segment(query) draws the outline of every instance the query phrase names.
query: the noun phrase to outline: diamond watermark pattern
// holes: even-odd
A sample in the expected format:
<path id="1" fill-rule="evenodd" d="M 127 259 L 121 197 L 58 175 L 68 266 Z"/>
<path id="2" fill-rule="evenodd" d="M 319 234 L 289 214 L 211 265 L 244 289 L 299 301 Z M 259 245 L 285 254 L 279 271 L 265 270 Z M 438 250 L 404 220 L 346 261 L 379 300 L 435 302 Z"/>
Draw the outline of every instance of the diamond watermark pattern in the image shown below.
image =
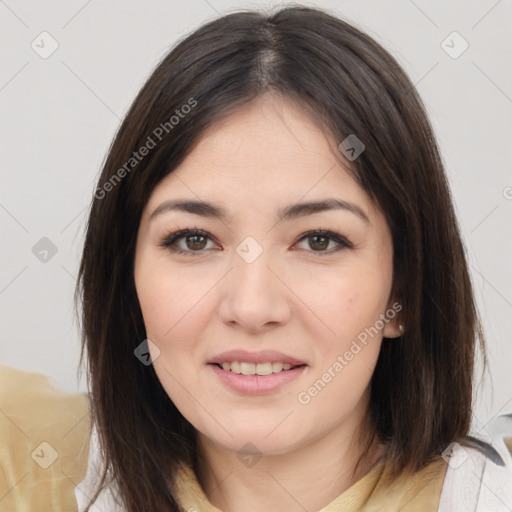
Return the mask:
<path id="1" fill-rule="evenodd" d="M 59 46 L 58 42 L 54 39 L 52 35 L 45 31 L 43 31 L 33 40 L 31 44 L 31 48 L 43 59 L 47 59 L 57 50 Z"/>
<path id="2" fill-rule="evenodd" d="M 39 444 L 34 450 L 31 454 L 32 459 L 38 464 L 41 468 L 46 469 L 53 464 L 53 463 L 58 457 L 58 452 L 46 441 Z"/>
<path id="3" fill-rule="evenodd" d="M 365 150 L 365 146 L 361 140 L 354 134 L 350 134 L 348 137 L 339 144 L 338 148 L 349 161 L 353 161 Z"/>
<path id="4" fill-rule="evenodd" d="M 441 46 L 444 51 L 453 59 L 457 59 L 466 51 L 469 46 L 468 42 L 463 38 L 461 34 L 456 31 L 453 31 L 442 41 Z"/>
<path id="5" fill-rule="evenodd" d="M 251 263 L 255 261 L 263 251 L 262 247 L 252 236 L 248 236 L 238 245 L 236 251 L 247 263 Z"/>
<path id="6" fill-rule="evenodd" d="M 254 466 L 262 457 L 262 454 L 256 446 L 252 443 L 248 442 L 237 452 L 237 456 L 242 463 L 246 466 L 250 468 Z"/>
<path id="7" fill-rule="evenodd" d="M 134 354 L 144 365 L 148 366 L 152 364 L 160 355 L 160 351 L 157 345 L 150 340 L 146 339 L 135 348 Z"/>
<path id="8" fill-rule="evenodd" d="M 462 465 L 466 460 L 468 458 L 468 454 L 466 450 L 456 442 L 452 442 L 443 452 L 442 457 L 445 461 L 451 468 L 456 469 Z"/>
<path id="9" fill-rule="evenodd" d="M 42 237 L 32 248 L 32 253 L 43 263 L 47 263 L 58 251 L 57 247 L 51 240 L 46 237 Z"/>

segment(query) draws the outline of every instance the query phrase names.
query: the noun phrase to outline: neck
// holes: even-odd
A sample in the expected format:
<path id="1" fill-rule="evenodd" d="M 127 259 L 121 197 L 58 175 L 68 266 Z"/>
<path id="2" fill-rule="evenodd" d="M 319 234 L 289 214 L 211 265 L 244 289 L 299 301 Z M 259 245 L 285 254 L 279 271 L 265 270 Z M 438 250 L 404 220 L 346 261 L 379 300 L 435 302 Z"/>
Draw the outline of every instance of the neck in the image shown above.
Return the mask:
<path id="1" fill-rule="evenodd" d="M 299 512 L 320 510 L 364 476 L 378 460 L 384 452 L 385 446 L 376 439 L 372 442 L 366 455 L 361 458 L 366 446 L 368 429 L 360 429 L 365 431 L 365 436 L 357 435 L 346 436 L 346 432 L 333 431 L 312 442 L 299 448 L 282 454 L 262 456 L 251 468 L 243 465 L 235 452 L 228 450 L 198 433 L 198 457 L 196 463 L 196 472 L 198 480 L 209 501 L 223 512 L 233 512 L 243 510 L 247 512 L 267 512 L 271 510 L 287 510 L 287 512 Z"/>

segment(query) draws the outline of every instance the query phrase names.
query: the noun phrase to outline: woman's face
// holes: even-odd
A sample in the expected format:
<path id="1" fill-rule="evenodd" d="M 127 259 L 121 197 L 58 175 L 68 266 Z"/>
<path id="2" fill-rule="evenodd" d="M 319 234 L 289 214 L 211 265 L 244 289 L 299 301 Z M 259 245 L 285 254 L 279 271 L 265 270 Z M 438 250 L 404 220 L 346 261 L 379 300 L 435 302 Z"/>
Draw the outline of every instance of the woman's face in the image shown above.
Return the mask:
<path id="1" fill-rule="evenodd" d="M 396 313 L 401 307 L 391 299 L 393 249 L 390 231 L 382 213 L 375 209 L 369 198 L 329 151 L 341 141 L 332 141 L 293 103 L 266 96 L 223 120 L 204 136 L 184 162 L 156 186 L 142 215 L 136 247 L 135 282 L 156 374 L 171 400 L 204 438 L 236 453 L 248 443 L 264 454 L 286 453 L 331 433 L 347 437 L 357 432 L 368 405 L 369 385 L 383 337 L 398 337 Z M 167 201 L 202 202 L 213 206 L 182 208 L 162 207 Z M 171 246 L 162 245 L 172 232 L 185 228 L 203 230 L 177 238 Z M 337 208 L 305 208 L 302 203 L 340 201 Z M 316 230 L 330 230 L 334 235 L 309 233 Z M 290 208 L 288 216 L 278 213 Z"/>

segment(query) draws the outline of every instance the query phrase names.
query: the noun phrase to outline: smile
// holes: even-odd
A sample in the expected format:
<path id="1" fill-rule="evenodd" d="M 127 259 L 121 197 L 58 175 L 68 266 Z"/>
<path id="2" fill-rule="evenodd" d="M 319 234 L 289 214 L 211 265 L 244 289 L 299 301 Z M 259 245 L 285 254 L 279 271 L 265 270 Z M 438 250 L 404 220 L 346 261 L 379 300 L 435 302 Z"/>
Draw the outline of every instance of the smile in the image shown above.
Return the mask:
<path id="1" fill-rule="evenodd" d="M 218 366 L 226 371 L 230 371 L 237 374 L 266 376 L 271 374 L 289 370 L 298 367 L 287 363 L 277 362 L 254 363 L 248 362 L 233 361 L 231 362 L 224 362 Z"/>
<path id="2" fill-rule="evenodd" d="M 304 364 L 293 366 L 289 364 L 277 362 L 267 363 L 249 363 L 233 361 L 221 364 L 215 363 L 208 364 L 222 385 L 235 392 L 246 395 L 260 395 L 267 394 L 279 391 L 283 387 L 299 377 L 306 369 L 308 365 Z M 263 374 L 255 373 L 263 368 Z M 226 369 L 222 368 L 226 365 Z"/>

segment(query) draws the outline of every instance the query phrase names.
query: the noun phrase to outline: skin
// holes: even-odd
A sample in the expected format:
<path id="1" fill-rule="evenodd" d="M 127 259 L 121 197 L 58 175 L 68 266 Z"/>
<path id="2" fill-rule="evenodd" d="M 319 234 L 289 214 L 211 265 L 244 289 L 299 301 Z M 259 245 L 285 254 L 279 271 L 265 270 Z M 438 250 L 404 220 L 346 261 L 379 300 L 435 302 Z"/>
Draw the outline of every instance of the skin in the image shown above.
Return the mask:
<path id="1" fill-rule="evenodd" d="M 332 153 L 338 145 L 293 102 L 267 94 L 219 122 L 203 136 L 185 161 L 156 186 L 142 215 L 137 240 L 134 276 L 138 295 L 157 376 L 179 411 L 196 427 L 199 450 L 198 479 L 212 504 L 225 512 L 283 510 L 291 511 L 319 510 L 360 479 L 382 454 L 384 447 L 376 443 L 354 475 L 354 467 L 362 451 L 370 383 L 383 337 L 399 337 L 397 317 L 389 321 L 335 377 L 305 405 L 297 400 L 298 393 L 305 391 L 346 351 L 361 332 L 373 325 L 396 301 L 391 297 L 393 250 L 391 234 L 383 214 Z M 233 348 L 253 351 L 275 349 L 307 362 L 308 367 L 299 377 L 271 394 L 249 397 L 228 389 L 206 363 L 212 356 Z M 369 224 L 347 210 L 330 210 L 283 222 L 276 218 L 277 209 L 299 202 L 319 200 L 331 197 L 350 201 L 366 212 Z M 232 217 L 223 221 L 180 211 L 168 211 L 150 220 L 150 215 L 163 201 L 180 198 L 207 201 L 226 207 Z M 176 244 L 189 254 L 177 254 L 159 244 L 172 232 L 185 228 L 200 228 L 210 233 L 207 241 L 182 238 Z M 329 229 L 348 239 L 354 247 L 335 250 L 340 244 L 328 238 L 320 248 L 311 237 L 296 241 L 306 230 Z M 235 250 L 248 235 L 256 239 L 263 252 L 249 264 Z M 263 456 L 249 468 L 237 455 L 240 448 L 250 441 Z"/>

